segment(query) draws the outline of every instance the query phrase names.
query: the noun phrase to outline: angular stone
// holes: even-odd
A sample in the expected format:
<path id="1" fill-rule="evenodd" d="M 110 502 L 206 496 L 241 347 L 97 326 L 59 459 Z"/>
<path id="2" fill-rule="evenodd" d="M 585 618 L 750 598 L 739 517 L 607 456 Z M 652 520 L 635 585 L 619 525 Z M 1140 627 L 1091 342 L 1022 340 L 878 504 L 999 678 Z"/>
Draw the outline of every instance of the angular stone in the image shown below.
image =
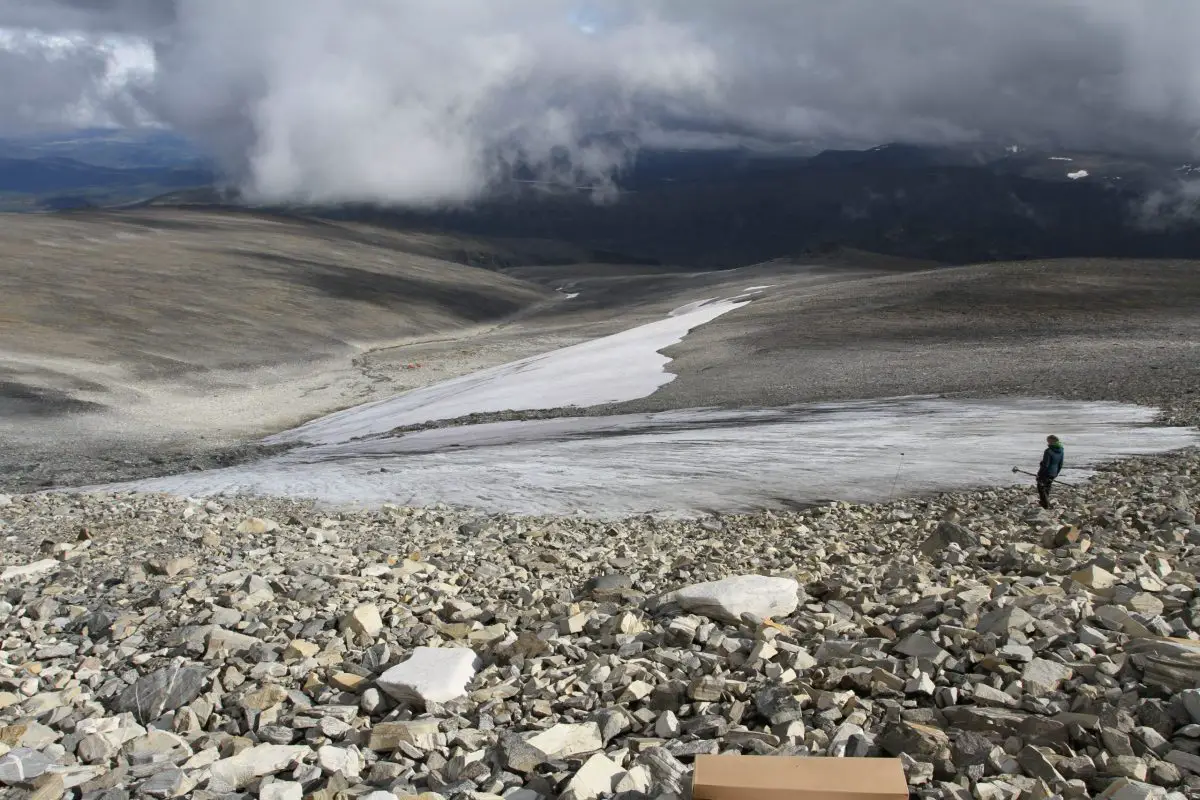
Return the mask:
<path id="1" fill-rule="evenodd" d="M 54 764 L 53 760 L 40 752 L 29 748 L 15 748 L 0 757 L 0 784 L 14 785 L 29 782 L 43 774 Z"/>
<path id="2" fill-rule="evenodd" d="M 986 684 L 976 684 L 973 689 L 973 696 L 976 703 L 982 706 L 1015 708 L 1018 704 L 1018 700 L 1005 692 Z"/>
<path id="3" fill-rule="evenodd" d="M 1148 776 L 1148 766 L 1142 759 L 1131 755 L 1118 755 L 1109 759 L 1105 770 L 1108 775 L 1120 778 L 1126 778 L 1143 782 Z"/>
<path id="4" fill-rule="evenodd" d="M 265 534 L 276 530 L 280 527 L 275 521 L 268 519 L 252 517 L 244 520 L 237 526 L 237 532 L 244 534 Z"/>
<path id="5" fill-rule="evenodd" d="M 208 791 L 215 794 L 227 794 L 240 790 L 256 779 L 282 771 L 294 763 L 300 761 L 312 752 L 307 746 L 290 746 L 261 744 L 242 751 L 234 756 L 216 761 L 209 769 L 210 777 L 207 787 Z"/>
<path id="6" fill-rule="evenodd" d="M 604 743 L 599 726 L 594 721 L 580 724 L 559 724 L 527 740 L 527 744 L 546 754 L 551 759 L 561 759 L 595 752 L 604 749 Z"/>
<path id="7" fill-rule="evenodd" d="M 1054 532 L 1052 539 L 1052 547 L 1057 548 L 1066 547 L 1076 543 L 1080 540 L 1081 534 L 1079 528 L 1073 525 L 1067 525 Z"/>
<path id="8" fill-rule="evenodd" d="M 282 656 L 285 661 L 292 661 L 303 660 L 314 657 L 320 652 L 320 647 L 313 643 L 306 641 L 297 639 L 290 642 L 288 646 L 283 652 Z"/>
<path id="9" fill-rule="evenodd" d="M 1154 595 L 1146 592 L 1142 592 L 1134 595 L 1125 602 L 1124 606 L 1134 612 L 1150 616 L 1157 616 L 1164 613 L 1165 607 L 1163 601 Z"/>
<path id="10" fill-rule="evenodd" d="M 1097 767 L 1091 758 L 1085 755 L 1078 755 L 1068 758 L 1060 759 L 1055 766 L 1066 780 L 1089 780 L 1097 776 Z"/>
<path id="11" fill-rule="evenodd" d="M 526 739 L 516 734 L 508 733 L 502 735 L 500 739 L 500 749 L 505 769 L 512 772 L 523 774 L 531 773 L 541 764 L 547 760 L 546 754 L 527 743 Z"/>
<path id="12" fill-rule="evenodd" d="M 32 782 L 33 791 L 28 794 L 28 800 L 61 800 L 66 793 L 66 784 L 62 774 L 48 772 Z"/>
<path id="13" fill-rule="evenodd" d="M 131 712 L 143 725 L 156 720 L 165 713 L 179 708 L 189 703 L 199 695 L 207 682 L 207 669 L 198 666 L 174 665 L 142 677 L 121 693 L 116 702 L 116 709 L 121 712 Z"/>
<path id="14" fill-rule="evenodd" d="M 146 565 L 151 573 L 168 577 L 173 578 L 196 567 L 196 560 L 190 557 L 178 557 L 174 558 L 158 559 L 151 561 Z"/>
<path id="15" fill-rule="evenodd" d="M 1017 760 L 1025 774 L 1043 781 L 1052 787 L 1056 787 L 1064 783 L 1065 779 L 1058 771 L 1043 752 L 1032 746 L 1026 746 L 1017 754 Z"/>
<path id="16" fill-rule="evenodd" d="M 692 681 L 688 690 L 688 695 L 690 699 L 700 702 L 719 702 L 724 694 L 726 686 L 725 680 L 716 676 L 704 675 Z"/>
<path id="17" fill-rule="evenodd" d="M 197 778 L 179 769 L 167 769 L 156 772 L 148 779 L 138 786 L 138 795 L 156 798 L 164 798 L 185 797 L 194 789 L 198 782 Z"/>
<path id="18" fill-rule="evenodd" d="M 1149 638 L 1153 636 L 1153 632 L 1144 625 L 1133 618 L 1125 608 L 1114 605 L 1107 605 L 1096 609 L 1095 616 L 1103 621 L 1113 628 L 1136 638 Z"/>
<path id="19" fill-rule="evenodd" d="M 384 626 L 378 607 L 373 604 L 364 604 L 357 607 L 344 619 L 343 626 L 357 634 L 370 639 L 376 638 L 382 631 Z"/>
<path id="20" fill-rule="evenodd" d="M 938 664 L 949 656 L 948 652 L 934 642 L 928 635 L 921 633 L 913 633 L 893 648 L 895 652 L 905 656 L 927 658 Z"/>
<path id="21" fill-rule="evenodd" d="M 304 792 L 302 784 L 290 781 L 275 781 L 263 785 L 259 793 L 259 800 L 302 800 Z"/>
<path id="22" fill-rule="evenodd" d="M 619 795 L 627 793 L 648 794 L 652 784 L 652 777 L 648 768 L 639 765 L 632 768 L 618 779 L 613 788 L 614 794 Z"/>
<path id="23" fill-rule="evenodd" d="M 205 637 L 206 647 L 205 660 L 223 660 L 232 655 L 237 655 L 248 652 L 256 646 L 262 644 L 261 640 L 252 636 L 214 626 L 207 633 Z"/>
<path id="24" fill-rule="evenodd" d="M 1142 638 L 1130 642 L 1126 648 L 1132 663 L 1141 671 L 1144 682 L 1174 691 L 1185 691 L 1200 686 L 1200 642 L 1183 639 Z"/>
<path id="25" fill-rule="evenodd" d="M 1166 793 L 1162 788 L 1136 781 L 1121 778 L 1111 783 L 1099 794 L 1095 796 L 1096 800 L 1164 800 Z"/>
<path id="26" fill-rule="evenodd" d="M 44 559 L 25 565 L 16 565 L 5 568 L 0 574 L 0 583 L 10 582 L 22 582 L 43 576 L 62 568 L 62 563 L 55 559 Z"/>
<path id="27" fill-rule="evenodd" d="M 1166 756 L 1164 760 L 1181 768 L 1193 774 L 1200 775 L 1200 755 L 1193 754 L 1180 750 L 1171 750 Z"/>
<path id="28" fill-rule="evenodd" d="M 946 733 L 938 728 L 902 721 L 889 725 L 879 740 L 879 744 L 885 752 L 893 756 L 899 756 L 903 752 L 918 760 L 930 762 L 947 758 L 949 754 L 950 740 Z"/>
<path id="29" fill-rule="evenodd" d="M 1200 689 L 1188 689 L 1177 693 L 1183 704 L 1184 708 L 1190 717 L 1192 722 L 1200 724 Z"/>
<path id="30" fill-rule="evenodd" d="M 755 696 L 754 700 L 756 709 L 760 715 L 768 720 L 771 725 L 780 725 L 802 719 L 803 715 L 802 705 L 785 685 L 768 685 L 759 691 Z"/>
<path id="31" fill-rule="evenodd" d="M 363 766 L 363 760 L 356 747 L 347 748 L 328 746 L 319 747 L 317 754 L 318 763 L 322 770 L 329 774 L 340 774 L 347 778 L 358 778 Z"/>
<path id="32" fill-rule="evenodd" d="M 1006 636 L 1013 631 L 1023 631 L 1033 624 L 1034 618 L 1024 610 L 1015 606 L 994 609 L 981 617 L 976 629 L 979 634 L 995 633 Z"/>
<path id="33" fill-rule="evenodd" d="M 1069 579 L 1085 587 L 1094 594 L 1111 597 L 1116 583 L 1116 577 L 1110 572 L 1097 565 L 1093 565 L 1072 574 Z"/>
<path id="34" fill-rule="evenodd" d="M 668 594 L 661 599 L 665 602 L 676 604 L 686 611 L 726 622 L 738 623 L 744 614 L 760 620 L 780 616 L 786 616 L 795 611 L 799 603 L 799 584 L 793 579 L 751 575 L 742 575 L 711 582 L 693 585 Z"/>
<path id="35" fill-rule="evenodd" d="M 268 685 L 256 691 L 248 693 L 242 698 L 241 705 L 248 710 L 259 711 L 264 711 L 280 704 L 288 698 L 288 692 L 280 686 L 274 685 Z"/>
<path id="36" fill-rule="evenodd" d="M 439 725 L 435 720 L 415 720 L 402 722 L 384 722 L 376 725 L 370 730 L 368 748 L 378 752 L 390 752 L 398 749 L 403 745 L 409 745 L 424 750 L 431 750 L 438 746 Z"/>
<path id="37" fill-rule="evenodd" d="M 410 658 L 385 672 L 377 681 L 378 688 L 398 701 L 424 704 L 429 702 L 444 703 L 465 696 L 467 687 L 482 663 L 475 651 L 465 648 L 439 648 L 417 647 Z"/>
<path id="38" fill-rule="evenodd" d="M 1040 658 L 1035 658 L 1025 666 L 1022 675 L 1022 681 L 1028 693 L 1038 696 L 1049 694 L 1058 690 L 1063 682 L 1069 680 L 1074 674 L 1072 669 L 1059 663 Z"/>
<path id="39" fill-rule="evenodd" d="M 951 520 L 945 519 L 940 521 L 936 528 L 919 546 L 919 552 L 929 557 L 937 556 L 947 550 L 951 544 L 955 544 L 964 550 L 972 548 L 978 545 L 978 537 L 965 527 Z"/>
<path id="40" fill-rule="evenodd" d="M 584 591 L 598 600 L 621 596 L 626 591 L 632 589 L 633 583 L 629 576 L 618 573 L 610 573 L 605 575 L 594 577 L 585 584 Z"/>
<path id="41" fill-rule="evenodd" d="M 942 709 L 948 723 L 954 727 L 983 734 L 995 742 L 1002 743 L 1013 737 L 1025 740 L 1027 744 L 1050 746 L 1065 744 L 1069 738 L 1066 724 L 1046 718 L 1008 709 L 967 706 L 955 706 Z"/>
<path id="42" fill-rule="evenodd" d="M 569 782 L 567 788 L 568 795 L 575 800 L 594 800 L 599 797 L 611 795 L 616 781 L 624 772 L 621 767 L 603 754 L 597 753 L 587 760 Z"/>

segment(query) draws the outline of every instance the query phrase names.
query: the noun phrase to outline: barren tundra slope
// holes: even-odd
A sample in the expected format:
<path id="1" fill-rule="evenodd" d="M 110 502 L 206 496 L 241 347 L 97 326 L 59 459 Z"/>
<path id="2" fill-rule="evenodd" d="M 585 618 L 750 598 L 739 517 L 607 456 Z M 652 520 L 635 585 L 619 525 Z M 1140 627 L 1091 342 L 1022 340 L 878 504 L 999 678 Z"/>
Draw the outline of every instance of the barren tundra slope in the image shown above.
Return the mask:
<path id="1" fill-rule="evenodd" d="M 457 328 L 510 315 L 546 298 L 550 292 L 516 278 L 406 252 L 411 241 L 396 233 L 267 216 L 159 210 L 114 214 L 5 217 L 0 228 L 0 310 L 4 351 L 110 360 L 133 364 L 141 371 L 238 366 L 340 353 L 348 346 Z"/>
<path id="2" fill-rule="evenodd" d="M 919 394 L 1018 395 L 1135 402 L 1166 407 L 1169 418 L 1193 424 L 1200 419 L 1200 261 L 1074 259 L 993 264 L 906 273 L 810 287 L 801 292 L 776 292 L 700 328 L 666 353 L 674 357 L 670 367 L 679 377 L 650 398 L 622 407 L 638 411 L 709 405 L 729 407 L 776 406 L 799 402 Z"/>
<path id="3" fill-rule="evenodd" d="M 418 238 L 384 230 L 253 214 L 158 209 L 133 212 L 60 215 L 8 215 L 0 218 L 0 450 L 6 467 L 36 473 L 67 466 L 52 454 L 65 447 L 80 458 L 92 451 L 144 461 L 147 450 L 176 444 L 190 448 L 202 437 L 206 448 L 233 446 L 368 395 L 374 380 L 356 361 L 369 348 L 420 338 L 475 332 L 559 298 L 553 291 L 512 277 L 413 253 L 423 245 Z"/>

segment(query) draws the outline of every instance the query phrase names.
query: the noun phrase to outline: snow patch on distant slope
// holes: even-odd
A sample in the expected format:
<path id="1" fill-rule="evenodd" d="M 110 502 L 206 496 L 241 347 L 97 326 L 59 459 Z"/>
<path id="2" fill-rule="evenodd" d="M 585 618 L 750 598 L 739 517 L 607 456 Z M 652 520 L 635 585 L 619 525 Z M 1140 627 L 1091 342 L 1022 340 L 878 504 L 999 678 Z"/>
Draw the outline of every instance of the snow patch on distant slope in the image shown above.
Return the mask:
<path id="1" fill-rule="evenodd" d="M 1089 171 L 1081 169 L 1075 172 L 1067 173 L 1067 177 L 1072 180 L 1077 180 L 1083 178 L 1089 177 Z"/>

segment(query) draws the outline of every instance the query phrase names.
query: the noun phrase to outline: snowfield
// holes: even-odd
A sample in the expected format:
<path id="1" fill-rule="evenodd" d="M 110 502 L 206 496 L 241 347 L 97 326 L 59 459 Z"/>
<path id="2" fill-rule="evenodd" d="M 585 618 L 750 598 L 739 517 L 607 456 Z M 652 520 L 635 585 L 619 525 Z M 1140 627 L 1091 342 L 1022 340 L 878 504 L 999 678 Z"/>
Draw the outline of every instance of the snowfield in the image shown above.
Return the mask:
<path id="1" fill-rule="evenodd" d="M 391 435 L 395 428 L 482 412 L 598 405 L 642 398 L 673 379 L 661 350 L 680 341 L 690 330 L 749 302 L 763 287 L 750 287 L 736 298 L 696 302 L 675 310 L 667 318 L 613 335 L 486 370 L 328 416 L 266 441 L 301 445 L 287 453 L 250 464 L 104 487 L 193 496 L 247 494 L 310 499 L 333 505 L 368 507 L 391 503 L 420 507 L 440 503 L 498 512 L 615 518 L 648 513 L 678 516 L 752 511 L 832 500 L 874 503 L 899 495 L 1032 481 L 1011 471 L 1014 464 L 1035 471 L 1047 434 L 1060 435 L 1067 445 L 1067 479 L 1086 480 L 1086 467 L 1119 457 L 1153 453 L 1200 444 L 1200 431 L 1152 426 L 1157 410 L 1137 405 L 1032 399 L 968 400 L 914 397 L 747 410 L 707 409 L 478 424 Z"/>

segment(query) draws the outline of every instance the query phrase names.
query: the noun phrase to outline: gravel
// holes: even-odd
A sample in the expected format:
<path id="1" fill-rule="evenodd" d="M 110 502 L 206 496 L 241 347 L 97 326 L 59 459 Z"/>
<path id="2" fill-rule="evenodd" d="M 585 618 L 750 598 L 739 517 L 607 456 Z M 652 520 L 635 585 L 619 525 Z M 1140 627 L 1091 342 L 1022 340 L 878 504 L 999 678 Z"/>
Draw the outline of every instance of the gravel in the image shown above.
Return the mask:
<path id="1" fill-rule="evenodd" d="M 685 797 L 695 756 L 708 753 L 900 757 L 915 796 L 934 798 L 1183 798 L 1200 793 L 1200 525 L 1200 450 L 1112 464 L 1048 512 L 1035 506 L 1032 490 L 991 490 L 862 506 L 832 504 L 802 511 L 677 521 L 636 517 L 615 524 L 581 519 L 490 516 L 439 507 L 334 513 L 291 501 L 249 498 L 202 501 L 143 495 L 15 495 L 0 510 L 0 797 L 351 797 L 536 798 Z"/>

